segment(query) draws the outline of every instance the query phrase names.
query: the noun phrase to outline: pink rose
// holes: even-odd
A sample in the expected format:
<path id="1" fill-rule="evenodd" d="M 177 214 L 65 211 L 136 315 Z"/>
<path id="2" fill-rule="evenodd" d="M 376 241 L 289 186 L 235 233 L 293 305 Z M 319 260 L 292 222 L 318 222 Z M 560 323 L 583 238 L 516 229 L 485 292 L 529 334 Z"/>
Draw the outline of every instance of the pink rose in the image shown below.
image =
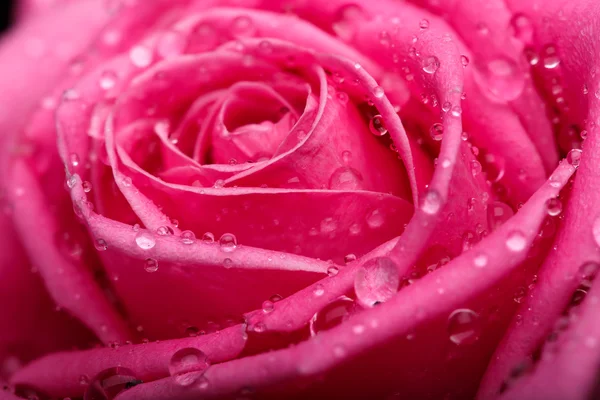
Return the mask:
<path id="1" fill-rule="evenodd" d="M 18 22 L 0 43 L 0 149 L 1 184 L 0 319 L 0 379 L 6 386 L 0 397 L 112 399 L 284 398 L 581 399 L 598 397 L 597 372 L 600 359 L 600 286 L 592 284 L 600 265 L 600 145 L 597 131 L 600 118 L 599 42 L 600 10 L 594 0 L 439 0 L 435 1 L 249 0 L 22 1 Z"/>

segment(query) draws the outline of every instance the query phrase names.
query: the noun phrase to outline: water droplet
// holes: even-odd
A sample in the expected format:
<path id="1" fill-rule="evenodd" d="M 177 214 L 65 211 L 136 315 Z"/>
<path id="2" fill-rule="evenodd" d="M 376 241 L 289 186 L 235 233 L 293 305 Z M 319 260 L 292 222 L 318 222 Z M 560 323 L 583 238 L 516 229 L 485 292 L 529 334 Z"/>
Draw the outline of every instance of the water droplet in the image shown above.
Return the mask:
<path id="1" fill-rule="evenodd" d="M 345 41 L 349 41 L 353 39 L 357 26 L 366 19 L 363 9 L 354 4 L 348 4 L 339 8 L 336 13 L 335 20 L 332 26 L 332 28 L 336 35 Z"/>
<path id="2" fill-rule="evenodd" d="M 70 162 L 73 167 L 77 167 L 80 163 L 80 159 L 77 153 L 71 153 L 69 157 Z"/>
<path id="3" fill-rule="evenodd" d="M 550 198 L 546 203 L 547 211 L 550 216 L 555 216 L 559 215 L 562 211 L 562 202 L 557 198 Z"/>
<path id="4" fill-rule="evenodd" d="M 233 252 L 237 247 L 237 240 L 236 236 L 230 233 L 225 233 L 220 237 L 219 242 L 220 247 L 221 251 L 229 253 L 229 252 Z"/>
<path id="5" fill-rule="evenodd" d="M 321 221 L 320 228 L 321 233 L 325 234 L 333 232 L 337 229 L 337 222 L 334 218 L 330 217 L 327 217 Z"/>
<path id="6" fill-rule="evenodd" d="M 519 252 L 524 250 L 527 245 L 527 240 L 525 235 L 521 231 L 515 230 L 509 233 L 506 241 L 506 245 L 508 249 L 514 252 Z"/>
<path id="7" fill-rule="evenodd" d="M 141 249 L 146 250 L 152 249 L 155 245 L 156 243 L 155 239 L 153 235 L 145 231 L 139 232 L 135 239 L 136 243 Z"/>
<path id="8" fill-rule="evenodd" d="M 382 46 L 386 47 L 390 47 L 392 40 L 390 34 L 386 31 L 384 30 L 379 33 L 379 41 Z"/>
<path id="9" fill-rule="evenodd" d="M 448 329 L 450 341 L 458 345 L 463 345 L 473 343 L 478 339 L 480 327 L 479 315 L 470 309 L 457 309 L 450 314 L 448 322 Z"/>
<path id="10" fill-rule="evenodd" d="M 156 259 L 152 258 L 147 258 L 145 261 L 144 265 L 144 269 L 148 272 L 156 272 L 158 269 L 158 262 Z"/>
<path id="11" fill-rule="evenodd" d="M 512 208 L 503 202 L 496 201 L 491 204 L 489 204 L 487 210 L 487 214 L 489 230 L 493 232 L 496 229 L 509 219 L 514 215 Z"/>
<path id="12" fill-rule="evenodd" d="M 140 68 L 144 68 L 149 66 L 152 62 L 152 51 L 147 47 L 142 45 L 138 45 L 133 47 L 130 51 L 129 55 L 130 59 L 134 66 Z"/>
<path id="13" fill-rule="evenodd" d="M 317 284 L 314 289 L 313 291 L 314 295 L 318 297 L 322 296 L 325 292 L 325 291 L 322 285 L 321 284 Z"/>
<path id="14" fill-rule="evenodd" d="M 92 189 L 92 184 L 88 181 L 83 181 L 82 184 L 82 188 L 85 193 L 89 193 Z"/>
<path id="15" fill-rule="evenodd" d="M 327 270 L 327 274 L 330 276 L 336 276 L 339 272 L 339 268 L 335 266 L 330 266 Z"/>
<path id="16" fill-rule="evenodd" d="M 84 396 L 84 400 L 112 400 L 122 392 L 138 384 L 142 383 L 131 370 L 121 367 L 115 367 L 104 370 L 92 379 L 85 392 Z"/>
<path id="17" fill-rule="evenodd" d="M 107 250 L 108 246 L 106 241 L 103 239 L 100 238 L 95 241 L 95 248 L 99 251 L 103 251 Z"/>
<path id="18" fill-rule="evenodd" d="M 539 56 L 536 51 L 531 48 L 525 48 L 524 50 L 524 54 L 525 58 L 530 65 L 533 66 L 537 65 L 539 62 Z"/>
<path id="19" fill-rule="evenodd" d="M 560 63 L 560 59 L 557 54 L 556 51 L 555 47 L 553 45 L 549 45 L 544 48 L 543 64 L 546 69 L 553 69 L 557 67 Z"/>
<path id="20" fill-rule="evenodd" d="M 190 245 L 195 243 L 196 239 L 194 232 L 187 230 L 181 233 L 180 237 L 183 244 Z"/>
<path id="21" fill-rule="evenodd" d="M 356 308 L 356 303 L 351 299 L 345 296 L 343 296 L 328 304 L 315 314 L 310 321 L 309 326 L 311 335 L 313 337 L 319 333 L 330 329 L 341 324 L 343 322 L 347 320 Z"/>
<path id="22" fill-rule="evenodd" d="M 442 199 L 439 193 L 435 190 L 431 189 L 427 189 L 423 194 L 421 201 L 421 210 L 425 213 L 431 215 L 435 214 L 439 212 L 442 205 Z"/>
<path id="23" fill-rule="evenodd" d="M 189 386 L 196 382 L 201 377 L 202 373 L 206 371 L 209 366 L 207 355 L 198 349 L 189 347 L 191 348 L 186 348 L 180 349 L 173 354 L 169 363 L 169 372 L 177 384 L 183 386 Z"/>
<path id="24" fill-rule="evenodd" d="M 373 94 L 375 98 L 382 98 L 384 95 L 384 89 L 382 88 L 383 87 L 377 86 L 373 89 Z"/>
<path id="25" fill-rule="evenodd" d="M 478 174 L 482 172 L 482 167 L 480 163 L 476 160 L 473 160 L 470 162 L 471 166 L 471 171 L 473 176 L 477 176 Z"/>
<path id="26" fill-rule="evenodd" d="M 486 254 L 480 253 L 481 254 L 477 254 L 474 259 L 474 265 L 479 268 L 482 268 L 486 266 L 488 262 L 488 257 Z"/>
<path id="27" fill-rule="evenodd" d="M 368 261 L 360 267 L 355 276 L 354 287 L 357 298 L 361 304 L 370 307 L 382 302 L 388 301 L 396 294 L 399 284 L 399 276 L 396 265 L 390 258 L 384 257 L 379 257 Z"/>
<path id="28" fill-rule="evenodd" d="M 524 89 L 525 83 L 525 78 L 516 62 L 507 58 L 499 58 L 489 62 L 486 69 L 483 74 L 485 81 L 482 86 L 491 92 L 495 96 L 503 100 L 510 101 L 515 99 L 520 96 Z"/>
<path id="29" fill-rule="evenodd" d="M 461 55 L 461 63 L 463 67 L 467 67 L 469 63 L 469 58 L 467 56 L 463 55 Z"/>
<path id="30" fill-rule="evenodd" d="M 352 154 L 351 152 L 346 150 L 342 152 L 342 160 L 344 164 L 348 165 L 352 160 Z"/>
<path id="31" fill-rule="evenodd" d="M 356 170 L 352 168 L 348 167 L 341 167 L 336 169 L 332 175 L 329 182 L 329 189 L 334 190 L 356 190 L 361 188 L 362 179 L 362 175 Z"/>
<path id="32" fill-rule="evenodd" d="M 377 209 L 369 213 L 366 218 L 367 225 L 371 228 L 374 229 L 381 227 L 385 222 L 385 218 L 384 215 L 381 210 Z"/>
<path id="33" fill-rule="evenodd" d="M 262 310 L 264 314 L 269 313 L 273 311 L 274 309 L 274 305 L 272 301 L 268 300 L 267 300 L 262 303 Z"/>
<path id="34" fill-rule="evenodd" d="M 374 135 L 379 137 L 383 136 L 388 133 L 388 131 L 384 124 L 383 117 L 380 115 L 375 115 L 370 121 L 369 126 L 370 132 Z"/>
<path id="35" fill-rule="evenodd" d="M 256 28 L 251 18 L 247 16 L 242 15 L 235 18 L 232 22 L 232 31 L 233 35 L 247 37 L 252 36 L 256 33 Z"/>
<path id="36" fill-rule="evenodd" d="M 435 123 L 431 126 L 430 131 L 430 135 L 433 140 L 437 141 L 441 141 L 443 136 L 443 133 L 444 129 L 442 124 L 440 123 Z"/>
<path id="37" fill-rule="evenodd" d="M 166 59 L 174 57 L 179 55 L 183 53 L 187 45 L 186 37 L 181 32 L 175 31 L 166 31 L 160 38 L 157 44 L 157 52 L 161 57 Z"/>
<path id="38" fill-rule="evenodd" d="M 422 19 L 421 21 L 420 19 L 419 25 L 420 29 L 424 30 L 429 28 L 429 21 L 426 19 Z"/>
<path id="39" fill-rule="evenodd" d="M 161 236 L 173 235 L 174 233 L 173 229 L 168 226 L 159 226 L 161 227 L 157 228 L 157 234 Z"/>
<path id="40" fill-rule="evenodd" d="M 422 61 L 422 67 L 423 71 L 429 74 L 433 74 L 436 72 L 440 65 L 440 63 L 437 57 L 433 56 L 425 57 Z"/>
<path id="41" fill-rule="evenodd" d="M 104 90 L 109 90 L 113 88 L 116 84 L 118 78 L 116 73 L 114 71 L 110 70 L 106 70 L 102 72 L 99 82 L 100 87 Z"/>
<path id="42" fill-rule="evenodd" d="M 209 232 L 205 232 L 202 237 L 202 241 L 206 243 L 213 243 L 215 242 L 215 238 L 213 233 Z"/>
<path id="43" fill-rule="evenodd" d="M 514 36 L 518 39 L 525 43 L 528 43 L 532 41 L 534 32 L 533 25 L 530 19 L 525 15 L 520 13 L 516 13 L 511 20 L 511 25 L 514 31 Z"/>
<path id="44" fill-rule="evenodd" d="M 457 117 L 461 116 L 462 112 L 462 108 L 460 106 L 456 105 L 452 107 L 451 111 L 451 115 L 455 117 Z"/>
<path id="45" fill-rule="evenodd" d="M 566 159 L 569 164 L 576 168 L 578 168 L 581 160 L 582 154 L 582 150 L 580 149 L 571 149 L 567 155 Z"/>
<path id="46" fill-rule="evenodd" d="M 345 256 L 344 259 L 345 264 L 348 264 L 356 260 L 357 258 L 355 254 L 350 253 Z"/>

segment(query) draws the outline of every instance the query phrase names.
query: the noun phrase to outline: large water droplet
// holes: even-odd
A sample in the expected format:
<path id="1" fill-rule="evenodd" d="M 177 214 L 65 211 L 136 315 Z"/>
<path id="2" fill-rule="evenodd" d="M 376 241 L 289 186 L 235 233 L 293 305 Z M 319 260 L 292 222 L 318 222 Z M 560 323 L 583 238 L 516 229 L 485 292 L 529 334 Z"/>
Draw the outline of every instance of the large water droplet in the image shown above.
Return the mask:
<path id="1" fill-rule="evenodd" d="M 229 252 L 233 252 L 237 247 L 237 240 L 236 236 L 230 233 L 224 233 L 219 240 L 219 243 L 221 251 L 229 253 Z"/>
<path id="2" fill-rule="evenodd" d="M 340 324 L 349 318 L 349 317 L 356 308 L 356 304 L 355 301 L 345 296 L 343 296 L 328 304 L 314 315 L 310 321 L 309 325 L 311 336 L 315 336 L 320 332 L 328 330 Z"/>
<path id="3" fill-rule="evenodd" d="M 156 243 L 155 239 L 153 235 L 145 231 L 139 232 L 135 239 L 136 243 L 141 249 L 146 250 L 152 249 L 155 245 Z"/>
<path id="4" fill-rule="evenodd" d="M 481 86 L 490 91 L 497 98 L 507 101 L 513 100 L 520 96 L 523 91 L 525 84 L 525 78 L 516 62 L 507 58 L 497 58 L 487 63 L 485 70 L 483 72 L 484 78 L 484 82 Z"/>
<path id="5" fill-rule="evenodd" d="M 433 140 L 437 141 L 441 141 L 443 136 L 443 133 L 444 129 L 442 124 L 440 123 L 435 123 L 431 126 L 430 131 L 430 135 Z"/>
<path id="6" fill-rule="evenodd" d="M 131 370 L 121 367 L 115 367 L 104 370 L 94 377 L 84 393 L 84 400 L 111 400 L 113 399 L 122 392 L 141 383 L 142 383 Z"/>
<path id="7" fill-rule="evenodd" d="M 395 264 L 389 257 L 379 257 L 368 261 L 360 267 L 356 273 L 354 283 L 354 287 L 357 298 L 363 306 L 371 307 L 379 303 L 387 301 L 395 295 L 398 289 L 399 283 L 399 275 Z"/>
<path id="8" fill-rule="evenodd" d="M 356 190 L 361 188 L 362 179 L 362 175 L 356 170 L 352 168 L 348 167 L 342 167 L 335 170 L 330 179 L 329 184 L 329 188 L 332 190 Z"/>
<path id="9" fill-rule="evenodd" d="M 479 315 L 470 309 L 457 309 L 450 314 L 448 322 L 448 329 L 450 341 L 458 345 L 470 344 L 476 341 L 479 335 L 480 327 Z"/>
<path id="10" fill-rule="evenodd" d="M 422 67 L 423 71 L 429 74 L 433 74 L 436 72 L 440 65 L 440 63 L 437 57 L 433 56 L 425 57 L 422 61 Z"/>
<path id="11" fill-rule="evenodd" d="M 370 120 L 369 127 L 370 131 L 373 135 L 378 136 L 378 137 L 383 136 L 388 133 L 388 131 L 384 124 L 383 117 L 380 115 L 376 115 Z"/>
<path id="12" fill-rule="evenodd" d="M 530 19 L 525 15 L 520 13 L 516 13 L 511 20 L 511 25 L 514 32 L 514 36 L 518 39 L 524 43 L 529 43 L 532 41 L 534 32 L 533 25 Z"/>
<path id="13" fill-rule="evenodd" d="M 421 200 L 421 204 L 420 209 L 425 213 L 431 215 L 435 214 L 439 212 L 442 205 L 442 199 L 439 193 L 435 190 L 431 189 L 427 189 L 423 194 Z"/>
<path id="14" fill-rule="evenodd" d="M 350 41 L 353 39 L 357 26 L 360 26 L 360 23 L 366 19 L 365 13 L 362 8 L 354 4 L 348 4 L 339 8 L 336 13 L 335 20 L 332 26 L 332 28 L 336 35 L 345 41 Z"/>
<path id="15" fill-rule="evenodd" d="M 210 365 L 206 354 L 199 349 L 190 347 L 181 349 L 175 352 L 171 358 L 169 365 L 169 372 L 177 384 L 183 386 L 189 386 L 197 382 Z"/>
<path id="16" fill-rule="evenodd" d="M 551 198 L 546 202 L 546 206 L 548 214 L 551 216 L 555 216 L 559 215 L 562 211 L 562 202 L 557 198 Z"/>
<path id="17" fill-rule="evenodd" d="M 508 235 L 506 241 L 506 245 L 508 249 L 514 252 L 519 252 L 524 250 L 527 245 L 526 237 L 523 232 L 517 230 L 512 230 Z"/>
<path id="18" fill-rule="evenodd" d="M 113 88 L 116 84 L 118 78 L 116 73 L 111 70 L 107 70 L 102 72 L 99 82 L 100 87 L 104 90 L 109 90 Z"/>
<path id="19" fill-rule="evenodd" d="M 187 230 L 182 232 L 180 236 L 181 240 L 182 243 L 188 245 L 194 244 L 196 242 L 196 238 L 194 232 Z"/>
<path id="20" fill-rule="evenodd" d="M 385 222 L 385 218 L 384 215 L 381 210 L 377 209 L 369 213 L 366 218 L 367 225 L 371 228 L 374 229 L 381 227 Z"/>
<path id="21" fill-rule="evenodd" d="M 500 226 L 514 215 L 512 208 L 503 202 L 496 201 L 488 205 L 487 212 L 488 223 L 489 229 L 492 232 Z"/>
<path id="22" fill-rule="evenodd" d="M 130 59 L 134 66 L 140 68 L 144 68 L 149 66 L 152 62 L 152 51 L 147 47 L 142 45 L 138 45 L 133 47 L 130 51 L 129 55 Z"/>
<path id="23" fill-rule="evenodd" d="M 566 158 L 567 162 L 576 168 L 578 168 L 581 160 L 582 154 L 582 150 L 580 149 L 571 149 L 568 154 Z"/>

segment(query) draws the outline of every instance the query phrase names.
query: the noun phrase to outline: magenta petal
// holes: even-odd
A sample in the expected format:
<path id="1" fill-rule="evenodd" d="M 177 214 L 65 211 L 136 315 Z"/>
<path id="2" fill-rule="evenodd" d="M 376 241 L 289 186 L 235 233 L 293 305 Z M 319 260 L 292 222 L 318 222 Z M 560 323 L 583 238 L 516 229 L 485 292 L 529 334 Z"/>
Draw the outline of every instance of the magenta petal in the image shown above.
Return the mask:
<path id="1" fill-rule="evenodd" d="M 117 348 L 103 348 L 72 352 L 55 353 L 34 361 L 18 371 L 12 378 L 12 383 L 16 385 L 23 385 L 34 388 L 52 397 L 78 397 L 82 396 L 86 386 L 81 384 L 82 378 L 89 380 L 105 369 L 117 366 L 125 367 L 133 371 L 138 379 L 147 382 L 169 376 L 169 364 L 174 354 L 180 349 L 193 348 L 202 351 L 207 357 L 209 363 L 216 364 L 236 358 L 242 351 L 246 342 L 244 329 L 240 324 L 215 333 L 197 337 L 121 346 Z"/>

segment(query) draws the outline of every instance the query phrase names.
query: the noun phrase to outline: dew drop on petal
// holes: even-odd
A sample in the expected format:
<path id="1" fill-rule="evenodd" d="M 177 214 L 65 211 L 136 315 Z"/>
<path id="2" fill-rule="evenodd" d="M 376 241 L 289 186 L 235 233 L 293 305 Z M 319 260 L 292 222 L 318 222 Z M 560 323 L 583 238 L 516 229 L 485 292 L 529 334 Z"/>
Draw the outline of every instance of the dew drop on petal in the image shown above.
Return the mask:
<path id="1" fill-rule="evenodd" d="M 181 233 L 180 237 L 183 244 L 190 245 L 195 243 L 196 239 L 194 232 L 187 230 Z"/>
<path id="2" fill-rule="evenodd" d="M 382 302 L 388 301 L 396 294 L 399 284 L 399 276 L 397 268 L 394 262 L 389 257 L 381 257 L 369 260 L 359 268 L 355 275 L 354 286 L 355 291 L 358 301 L 365 306 L 370 307 Z"/>
<path id="3" fill-rule="evenodd" d="M 443 136 L 443 133 L 444 129 L 442 124 L 440 123 L 435 123 L 431 126 L 430 131 L 430 135 L 433 140 L 437 141 L 441 141 Z"/>
<path id="4" fill-rule="evenodd" d="M 425 30 L 429 28 L 429 21 L 426 19 L 422 19 L 419 23 L 419 25 L 420 29 Z"/>
<path id="5" fill-rule="evenodd" d="M 138 384 L 143 382 L 137 378 L 133 371 L 123 367 L 115 367 L 104 370 L 94 377 L 86 389 L 84 396 L 84 400 L 112 400 L 117 397 L 120 393 Z"/>
<path id="6" fill-rule="evenodd" d="M 174 233 L 173 229 L 168 226 L 159 226 L 161 227 L 157 228 L 157 234 L 161 236 L 173 235 Z"/>
<path id="7" fill-rule="evenodd" d="M 103 239 L 100 238 L 95 241 L 95 248 L 99 251 L 104 251 L 108 249 L 108 247 L 107 242 Z"/>
<path id="8" fill-rule="evenodd" d="M 556 49 L 553 45 L 549 45 L 544 48 L 543 63 L 544 68 L 549 69 L 553 69 L 557 67 L 560 63 L 560 59 L 556 53 Z"/>
<path id="9" fill-rule="evenodd" d="M 329 182 L 329 189 L 334 190 L 356 190 L 361 188 L 362 179 L 362 175 L 356 170 L 352 168 L 348 167 L 342 167 L 335 170 L 332 175 Z"/>
<path id="10" fill-rule="evenodd" d="M 322 296 L 325 292 L 325 291 L 322 285 L 321 284 L 317 284 L 313 290 L 313 294 L 318 297 Z"/>
<path id="11" fill-rule="evenodd" d="M 214 234 L 210 232 L 205 232 L 202 237 L 202 241 L 206 243 L 213 243 L 215 242 L 215 238 Z"/>
<path id="12" fill-rule="evenodd" d="M 339 268 L 335 266 L 330 266 L 327 270 L 327 274 L 330 276 L 336 276 L 339 272 Z"/>
<path id="13" fill-rule="evenodd" d="M 133 47 L 130 51 L 129 55 L 130 59 L 134 66 L 140 68 L 144 68 L 149 66 L 152 62 L 152 51 L 147 47 L 142 45 L 138 45 Z"/>
<path id="14" fill-rule="evenodd" d="M 521 13 L 517 13 L 512 17 L 511 21 L 511 25 L 514 32 L 514 36 L 518 39 L 524 43 L 528 43 L 532 41 L 533 37 L 534 30 L 533 25 L 530 19 L 525 15 Z"/>
<path id="15" fill-rule="evenodd" d="M 355 254 L 350 253 L 345 256 L 344 257 L 344 263 L 347 264 L 348 264 L 356 260 L 357 258 Z"/>
<path id="16" fill-rule="evenodd" d="M 514 61 L 507 58 L 498 58 L 489 62 L 484 73 L 485 81 L 484 87 L 488 89 L 494 96 L 506 101 L 510 101 L 515 99 L 520 96 L 524 89 L 525 85 L 525 78 L 519 67 Z"/>
<path id="17" fill-rule="evenodd" d="M 271 300 L 267 300 L 262 303 L 262 312 L 266 314 L 272 312 L 274 309 L 274 305 L 272 301 Z"/>
<path id="18" fill-rule="evenodd" d="M 375 136 L 379 136 L 377 137 L 383 136 L 388 133 L 388 131 L 384 124 L 383 117 L 380 115 L 375 115 L 370 121 L 369 126 L 370 132 Z"/>
<path id="19" fill-rule="evenodd" d="M 177 350 L 172 356 L 169 363 L 169 372 L 179 386 L 189 386 L 197 382 L 198 380 L 210 365 L 206 354 L 199 349 L 190 347 Z"/>
<path id="20" fill-rule="evenodd" d="M 366 220 L 367 224 L 370 228 L 375 229 L 380 227 L 385 223 L 385 219 L 384 215 L 381 210 L 377 209 L 372 211 L 367 215 Z"/>
<path id="21" fill-rule="evenodd" d="M 483 268 L 487 265 L 488 261 L 488 257 L 486 254 L 480 253 L 475 256 L 473 261 L 475 266 L 479 268 Z"/>
<path id="22" fill-rule="evenodd" d="M 557 198 L 551 198 L 546 202 L 546 206 L 548 214 L 551 216 L 555 216 L 559 215 L 562 211 L 562 202 Z"/>
<path id="23" fill-rule="evenodd" d="M 309 325 L 311 336 L 315 336 L 319 333 L 330 329 L 341 324 L 343 322 L 348 319 L 357 306 L 354 300 L 346 296 L 342 296 L 331 302 L 316 313 L 315 313 L 310 321 Z"/>
<path id="24" fill-rule="evenodd" d="M 482 172 L 482 167 L 480 162 L 476 160 L 472 160 L 470 164 L 471 164 L 471 172 L 473 176 L 476 176 Z"/>
<path id="25" fill-rule="evenodd" d="M 145 231 L 141 231 L 136 237 L 135 240 L 138 247 L 144 250 L 148 250 L 153 248 L 154 247 L 156 243 L 155 239 L 153 235 Z"/>
<path id="26" fill-rule="evenodd" d="M 384 95 L 384 89 L 382 88 L 383 87 L 377 86 L 373 89 L 373 94 L 375 98 L 382 98 Z"/>
<path id="27" fill-rule="evenodd" d="M 85 193 L 89 193 L 92 189 L 92 184 L 88 181 L 83 181 L 82 184 L 82 188 Z"/>
<path id="28" fill-rule="evenodd" d="M 104 90 L 109 90 L 113 88 L 116 84 L 117 80 L 117 75 L 114 71 L 110 70 L 106 70 L 102 72 L 99 82 L 100 87 Z"/>
<path id="29" fill-rule="evenodd" d="M 582 150 L 580 149 L 571 149 L 567 155 L 566 159 L 569 164 L 576 168 L 578 168 L 581 160 L 582 154 Z"/>
<path id="30" fill-rule="evenodd" d="M 421 201 L 421 205 L 420 207 L 423 212 L 429 215 L 437 214 L 440 210 L 442 205 L 442 199 L 439 193 L 435 190 L 431 189 L 427 189 L 423 194 Z"/>
<path id="31" fill-rule="evenodd" d="M 158 262 L 156 259 L 152 258 L 147 258 L 144 262 L 144 268 L 146 272 L 156 272 L 158 269 Z"/>
<path id="32" fill-rule="evenodd" d="M 456 309 L 450 315 L 448 321 L 448 332 L 450 341 L 458 345 L 463 345 L 475 342 L 478 338 L 480 331 L 480 326 L 479 315 L 470 309 Z"/>
<path id="33" fill-rule="evenodd" d="M 463 55 L 461 55 L 461 63 L 463 67 L 467 67 L 469 63 L 469 58 L 467 56 Z"/>
<path id="34" fill-rule="evenodd" d="M 492 232 L 513 216 L 514 212 L 511 207 L 502 202 L 496 201 L 488 205 L 487 212 L 488 224 L 489 228 Z"/>
<path id="35" fill-rule="evenodd" d="M 430 56 L 425 58 L 422 60 L 422 67 L 423 71 L 429 74 L 433 74 L 436 72 L 440 65 L 439 59 L 434 56 Z"/>
<path id="36" fill-rule="evenodd" d="M 527 245 L 527 240 L 525 236 L 522 231 L 516 230 L 512 230 L 508 235 L 506 241 L 506 247 L 510 250 L 514 252 L 519 252 L 524 250 Z"/>
<path id="37" fill-rule="evenodd" d="M 233 252 L 237 247 L 237 240 L 236 236 L 230 233 L 226 233 L 221 236 L 219 240 L 219 244 L 221 251 L 229 253 L 229 252 Z"/>

